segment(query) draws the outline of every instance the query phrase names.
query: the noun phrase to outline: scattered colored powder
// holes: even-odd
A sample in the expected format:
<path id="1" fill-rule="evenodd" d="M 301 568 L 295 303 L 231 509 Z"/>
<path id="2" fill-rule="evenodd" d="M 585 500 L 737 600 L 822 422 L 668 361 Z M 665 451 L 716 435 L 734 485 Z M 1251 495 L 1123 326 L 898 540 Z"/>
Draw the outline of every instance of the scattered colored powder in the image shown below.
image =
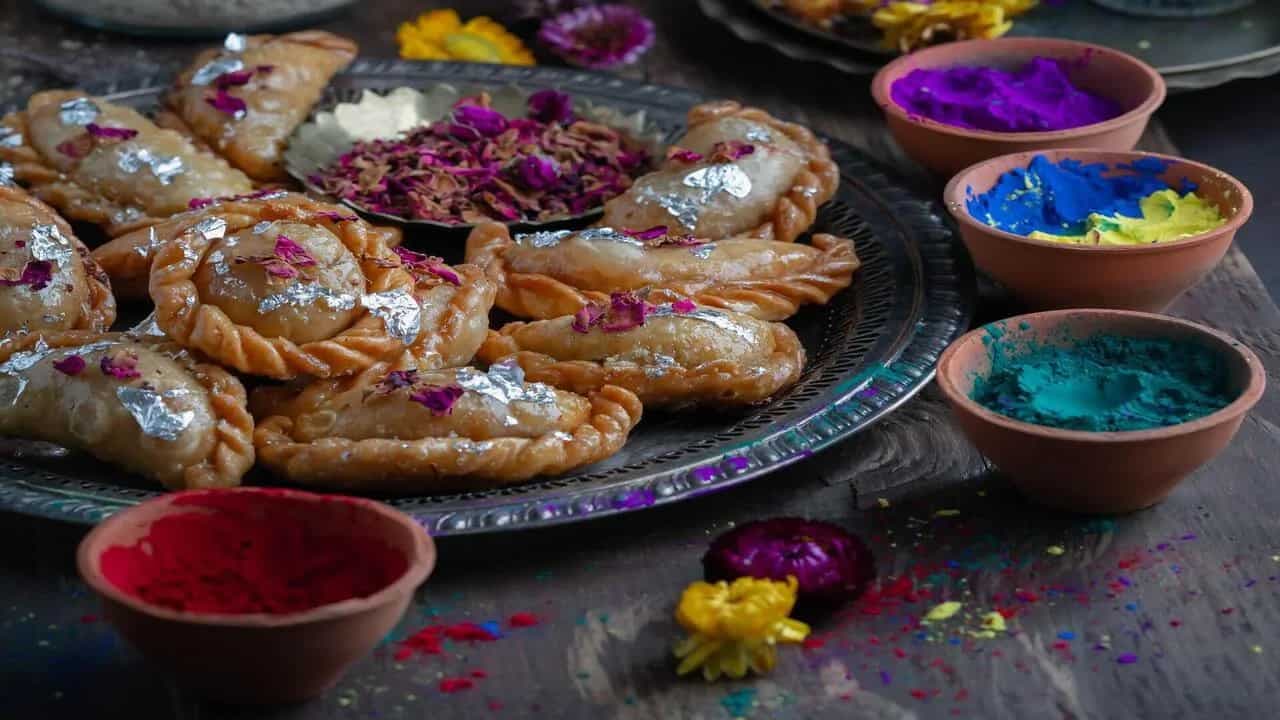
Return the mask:
<path id="1" fill-rule="evenodd" d="M 1065 551 L 1063 547 L 1057 545 L 1053 545 L 1046 548 L 1046 552 L 1051 555 L 1055 556 L 1059 556 L 1064 555 Z"/>
<path id="2" fill-rule="evenodd" d="M 1260 645 L 1254 645 L 1251 647 L 1251 651 L 1256 654 L 1263 654 L 1263 647 Z"/>
<path id="3" fill-rule="evenodd" d="M 892 678 L 889 672 L 881 670 L 879 671 L 879 675 L 882 685 L 889 686 L 892 682 Z"/>
<path id="4" fill-rule="evenodd" d="M 1153 157 L 1140 158 L 1131 163 L 1112 166 L 1102 163 L 1087 164 L 1068 158 L 1055 163 L 1043 155 L 1035 155 L 1026 168 L 1015 168 L 1001 175 L 991 189 L 980 195 L 967 187 L 966 208 L 972 217 L 995 228 L 1019 235 L 1030 235 L 1035 232 L 1067 236 L 1081 236 L 1086 234 L 1091 213 L 1106 217 L 1121 216 L 1131 218 L 1142 217 L 1141 200 L 1171 187 L 1162 178 L 1170 168 L 1169 162 Z M 1197 186 L 1185 180 L 1178 189 L 1181 194 L 1193 193 Z"/>
<path id="5" fill-rule="evenodd" d="M 728 693 L 721 698 L 720 703 L 732 718 L 742 718 L 747 716 L 755 703 L 756 695 L 756 690 L 752 688 L 746 688 Z"/>
<path id="6" fill-rule="evenodd" d="M 992 352 L 990 373 L 975 378 L 971 398 L 986 408 L 1019 421 L 1056 428 L 1101 432 L 1128 431 L 1171 426 L 1206 416 L 1227 406 L 1239 394 L 1230 388 L 1230 379 L 1222 357 L 1202 344 L 1169 339 L 1127 337 L 1100 333 L 1075 342 L 1063 337 L 1067 344 L 1042 344 L 1033 338 L 1012 339 L 997 324 L 990 329 L 985 341 Z"/>
<path id="7" fill-rule="evenodd" d="M 1138 657 L 1132 653 L 1125 653 L 1118 656 L 1116 660 L 1117 663 L 1122 665 L 1133 664 L 1138 661 Z"/>
<path id="8" fill-rule="evenodd" d="M 513 628 L 526 628 L 538 625 L 540 621 L 538 617 L 532 613 L 526 612 L 519 612 L 511 615 L 508 619 L 508 625 Z"/>
<path id="9" fill-rule="evenodd" d="M 923 618 L 923 622 L 937 622 L 946 620 L 952 617 L 963 607 L 962 603 L 955 601 L 946 601 L 935 606 L 928 611 Z"/>
<path id="10" fill-rule="evenodd" d="M 451 678 L 446 677 L 441 679 L 439 683 L 439 691 L 449 694 L 473 688 L 475 684 L 471 679 L 463 677 Z"/>
<path id="11" fill-rule="evenodd" d="M 405 554 L 377 538 L 355 532 L 359 526 L 354 520 L 346 533 L 339 520 L 349 513 L 299 513 L 300 507 L 321 510 L 324 504 L 344 503 L 354 510 L 360 506 L 341 498 L 317 498 L 289 491 L 261 490 L 249 493 L 193 493 L 173 500 L 173 506 L 192 509 L 158 518 L 135 544 L 108 547 L 99 558 L 103 577 L 122 591 L 152 604 L 179 611 L 223 614 L 294 613 L 353 598 L 368 597 L 405 574 L 408 564 Z"/>
<path id="12" fill-rule="evenodd" d="M 456 642 L 491 642 L 498 639 L 499 635 L 480 625 L 470 622 L 464 622 L 453 625 L 434 624 L 420 629 L 398 643 L 398 648 L 393 657 L 398 661 L 406 660 L 415 655 L 440 655 L 443 651 L 443 644 L 446 639 Z"/>
<path id="13" fill-rule="evenodd" d="M 1075 633 L 1070 631 L 1062 631 L 1057 634 L 1057 638 L 1064 640 L 1071 640 L 1075 638 Z"/>
<path id="14" fill-rule="evenodd" d="M 1091 212 L 1087 219 L 1085 233 L 1077 235 L 1057 235 L 1036 231 L 1027 236 L 1033 239 L 1084 245 L 1100 245 L 1117 246 L 1142 245 L 1173 241 L 1206 233 L 1223 225 L 1226 221 L 1217 207 L 1193 193 L 1181 195 L 1170 188 L 1150 194 L 1139 202 L 1141 217 L 1111 216 Z"/>
<path id="15" fill-rule="evenodd" d="M 995 632 L 1003 632 L 1007 630 L 1005 619 L 1001 613 L 997 612 L 990 612 L 982 616 L 982 628 Z"/>
<path id="16" fill-rule="evenodd" d="M 1122 114 L 1123 110 L 1118 103 L 1078 88 L 1071 82 L 1069 71 L 1073 63 L 1038 57 L 1014 72 L 990 67 L 961 66 L 943 69 L 917 69 L 894 82 L 890 92 L 892 100 L 911 115 L 962 128 L 1001 132 L 1044 132 L 1068 129 L 1104 122 Z"/>

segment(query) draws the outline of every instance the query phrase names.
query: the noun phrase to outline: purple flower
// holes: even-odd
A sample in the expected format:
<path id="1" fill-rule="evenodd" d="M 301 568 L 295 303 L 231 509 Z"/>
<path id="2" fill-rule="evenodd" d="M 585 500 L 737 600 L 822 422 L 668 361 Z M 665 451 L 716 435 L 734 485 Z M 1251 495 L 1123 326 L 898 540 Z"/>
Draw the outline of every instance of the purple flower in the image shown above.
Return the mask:
<path id="1" fill-rule="evenodd" d="M 554 90 L 546 89 L 535 93 L 529 97 L 528 102 L 529 116 L 543 123 L 558 123 L 562 125 L 568 125 L 574 120 L 574 114 L 571 95 Z"/>
<path id="2" fill-rule="evenodd" d="M 609 4 L 582 8 L 558 15 L 544 22 L 537 36 L 550 50 L 570 64 L 588 68 L 607 69 L 634 62 L 652 47 L 655 39 L 655 28 L 650 20 L 634 8 L 620 4 Z"/>
<path id="3" fill-rule="evenodd" d="M 58 371 L 69 376 L 76 376 L 85 369 L 86 365 L 84 358 L 79 355 L 71 354 L 65 358 L 53 363 L 53 367 Z"/>
<path id="4" fill-rule="evenodd" d="M 237 119 L 243 116 L 247 111 L 247 105 L 242 99 L 232 95 L 225 89 L 219 89 L 214 97 L 207 97 L 206 102 L 218 111 L 231 115 Z"/>
<path id="5" fill-rule="evenodd" d="M 537 191 L 549 189 L 560 179 L 557 165 L 547 157 L 535 155 L 530 155 L 519 161 L 516 165 L 516 171 L 521 183 L 528 189 Z"/>
<path id="6" fill-rule="evenodd" d="M 95 123 L 87 123 L 86 130 L 92 137 L 103 139 L 128 140 L 138 135 L 138 131 L 133 129 L 101 126 Z"/>
<path id="7" fill-rule="evenodd" d="M 785 580 L 788 575 L 797 577 L 800 601 L 807 605 L 828 605 L 849 600 L 860 594 L 875 575 L 874 563 L 870 550 L 862 540 L 831 523 L 795 518 L 776 518 L 742 525 L 716 538 L 702 559 L 707 580 L 731 580 L 744 576 Z"/>
<path id="8" fill-rule="evenodd" d="M 0 286 L 14 286 L 25 285 L 29 287 L 31 291 L 40 291 L 51 282 L 53 267 L 51 261 L 33 260 L 27 262 L 24 266 L 19 277 L 14 279 L 0 275 Z"/>
<path id="9" fill-rule="evenodd" d="M 420 404 L 429 409 L 433 415 L 442 416 L 451 414 L 453 406 L 463 394 L 463 388 L 456 386 L 432 386 L 428 385 L 414 390 L 409 396 L 411 400 Z"/>
<path id="10" fill-rule="evenodd" d="M 478 105 L 460 105 L 454 109 L 453 118 L 455 123 L 484 137 L 494 137 L 505 131 L 508 125 L 507 119 L 500 113 L 490 108 L 482 107 Z"/>

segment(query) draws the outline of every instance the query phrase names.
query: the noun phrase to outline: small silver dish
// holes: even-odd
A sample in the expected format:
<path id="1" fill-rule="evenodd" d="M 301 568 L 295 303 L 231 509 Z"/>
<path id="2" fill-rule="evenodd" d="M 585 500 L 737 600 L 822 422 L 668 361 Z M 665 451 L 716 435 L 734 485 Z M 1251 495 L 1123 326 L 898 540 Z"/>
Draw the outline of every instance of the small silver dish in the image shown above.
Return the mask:
<path id="1" fill-rule="evenodd" d="M 329 166 L 358 142 L 394 138 L 420 126 L 446 118 L 460 99 L 489 92 L 492 108 L 509 117 L 525 117 L 529 98 L 535 91 L 508 85 L 495 90 L 482 87 L 458 86 L 440 83 L 423 90 L 401 87 L 382 94 L 366 89 L 357 101 L 339 103 L 330 110 L 317 112 L 294 132 L 284 154 L 285 170 L 312 193 L 344 204 L 368 219 L 455 231 L 472 228 L 470 223 L 452 223 L 406 217 L 368 210 L 352 202 L 335 198 L 310 181 L 311 176 Z M 667 132 L 651 121 L 644 110 L 628 114 L 615 108 L 598 104 L 573 96 L 573 108 L 580 117 L 611 128 L 645 151 L 658 163 L 665 153 Z M 511 227 L 528 230 L 585 220 L 601 214 L 602 206 L 582 213 L 552 217 L 543 220 L 506 223 Z"/>

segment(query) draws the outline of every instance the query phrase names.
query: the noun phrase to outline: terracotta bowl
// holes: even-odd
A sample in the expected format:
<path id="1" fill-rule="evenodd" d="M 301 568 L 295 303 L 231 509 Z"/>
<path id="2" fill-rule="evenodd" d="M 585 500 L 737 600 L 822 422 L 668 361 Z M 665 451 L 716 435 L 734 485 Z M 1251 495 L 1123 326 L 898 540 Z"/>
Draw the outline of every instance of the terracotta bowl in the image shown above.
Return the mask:
<path id="1" fill-rule="evenodd" d="M 1126 309 L 1157 312 L 1165 309 L 1182 293 L 1200 281 L 1223 257 L 1240 227 L 1251 217 L 1254 199 L 1245 185 L 1235 178 L 1209 166 L 1179 158 L 1151 153 L 1060 149 L 1003 156 L 974 165 L 954 176 L 944 191 L 944 202 L 959 224 L 963 240 L 978 267 L 1013 292 L 1030 309 L 1052 309 L 1078 307 Z M 1032 239 L 993 228 L 970 215 L 965 202 L 968 194 L 985 194 L 1006 171 L 1027 166 L 1037 153 L 1057 162 L 1067 157 L 1085 163 L 1126 164 L 1140 158 L 1160 158 L 1171 163 L 1163 179 L 1176 187 L 1184 178 L 1198 184 L 1197 194 L 1218 206 L 1227 223 L 1211 232 L 1171 242 L 1138 246 L 1084 246 Z"/>
<path id="2" fill-rule="evenodd" d="M 117 513 L 91 531 L 79 545 L 77 558 L 80 575 L 103 600 L 105 618 L 158 669 L 171 674 L 178 684 L 208 699 L 241 704 L 275 704 L 299 702 L 315 697 L 336 683 L 351 664 L 369 653 L 403 616 L 415 589 L 432 571 L 436 558 L 435 546 L 426 532 L 409 517 L 382 504 L 367 500 L 263 488 L 239 488 L 230 490 L 192 491 L 165 495 Z M 103 576 L 100 560 L 105 549 L 119 545 L 132 545 L 147 535 L 152 524 L 163 517 L 190 512 L 216 512 L 205 508 L 180 505 L 184 498 L 210 493 L 245 493 L 259 496 L 262 512 L 346 537 L 375 538 L 404 553 L 408 568 L 398 579 L 372 595 L 284 615 L 254 614 L 233 615 L 180 612 L 151 604 L 124 592 Z"/>
<path id="3" fill-rule="evenodd" d="M 1104 46 L 1052 38 L 1004 38 L 948 43 L 907 54 L 884 66 L 873 79 L 872 94 L 884 113 L 892 134 L 907 155 L 928 169 L 946 177 L 977 162 L 1005 154 L 1051 148 L 1095 148 L 1120 151 L 1134 149 L 1151 116 L 1167 97 L 1164 80 L 1153 68 L 1134 57 Z M 1126 112 L 1105 122 L 1060 131 L 1025 133 L 1007 133 L 960 128 L 912 115 L 891 99 L 891 88 L 896 81 L 916 69 L 946 68 L 960 65 L 997 67 L 1009 70 L 1018 69 L 1037 56 L 1075 62 L 1069 76 L 1077 87 L 1117 102 Z"/>
<path id="4" fill-rule="evenodd" d="M 990 372 L 991 354 L 986 342 L 991 325 L 968 332 L 942 354 L 937 375 L 938 384 L 953 410 L 957 422 L 970 441 L 1007 476 L 1022 493 L 1033 500 L 1052 507 L 1086 513 L 1124 513 L 1144 508 L 1163 500 L 1179 482 L 1226 447 L 1265 390 L 1265 370 L 1256 355 L 1233 338 L 1195 323 L 1166 316 L 1126 311 L 1086 309 L 1053 311 L 1019 316 L 995 323 L 1004 331 L 1003 341 L 1028 340 L 1056 344 L 1102 332 L 1135 337 L 1160 337 L 1195 342 L 1213 349 L 1225 359 L 1232 384 L 1240 394 L 1228 407 L 1193 421 L 1157 429 L 1122 432 L 1093 432 L 1057 429 L 1018 421 L 982 407 L 970 397 L 976 379 Z"/>

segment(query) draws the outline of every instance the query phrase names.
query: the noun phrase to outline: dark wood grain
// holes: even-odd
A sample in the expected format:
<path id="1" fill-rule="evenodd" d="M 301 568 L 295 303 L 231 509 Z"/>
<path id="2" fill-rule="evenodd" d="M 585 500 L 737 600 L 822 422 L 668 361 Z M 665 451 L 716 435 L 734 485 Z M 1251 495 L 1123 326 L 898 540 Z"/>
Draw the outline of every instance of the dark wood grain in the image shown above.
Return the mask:
<path id="1" fill-rule="evenodd" d="M 1105 522 L 1038 510 L 1009 491 L 956 431 L 936 392 L 929 390 L 868 432 L 790 469 L 739 489 L 635 515 L 550 530 L 442 541 L 440 566 L 391 640 L 430 622 L 485 621 L 531 610 L 544 621 L 489 644 L 450 646 L 446 655 L 396 662 L 385 648 L 359 664 L 335 690 L 306 706 L 266 711 L 206 705 L 172 688 L 91 616 L 98 611 L 73 572 L 73 552 L 84 529 L 14 516 L 0 518 L 0 718 L 484 718 L 868 718 L 1271 718 L 1280 689 L 1280 524 L 1280 500 L 1273 479 L 1280 464 L 1280 397 L 1271 389 L 1228 450 L 1155 509 Z M 712 685 L 675 678 L 668 651 L 678 631 L 669 614 L 681 588 L 700 575 L 700 557 L 710 537 L 736 523 L 785 513 L 829 519 L 864 534 L 876 547 L 880 579 L 917 575 L 926 595 L 875 615 L 865 605 L 813 622 L 823 647 L 784 649 L 778 669 L 766 679 Z M 913 169 L 887 135 L 867 95 L 867 81 L 783 60 L 762 48 L 739 45 L 685 2 L 643 2 L 660 27 L 658 46 L 630 75 L 758 104 L 858 145 L 930 194 L 937 187 Z M 163 72 L 191 55 L 190 43 L 133 40 L 79 30 L 40 14 L 25 2 L 0 0 L 0 43 L 14 51 L 43 54 L 70 75 L 93 80 L 111 72 Z M 1280 316 L 1246 258 L 1234 249 L 1212 275 L 1178 302 L 1173 312 L 1234 333 L 1259 351 L 1273 380 L 1280 369 Z M 368 55 L 391 55 L 394 23 L 436 2 L 372 1 L 327 27 L 358 37 Z M 969 614 L 1016 607 L 1009 634 L 986 640 L 963 634 L 973 619 L 921 632 L 913 620 L 943 597 L 963 601 Z M 39 71 L 0 55 L 4 94 L 20 97 L 49 81 Z M 465 675 L 474 668 L 488 673 L 472 690 L 446 696 L 437 689 L 441 677 Z M 1016 311 L 1006 299 L 986 293 L 983 319 Z M 1157 124 L 1143 142 L 1150 149 L 1175 150 Z M 501 11 L 505 2 L 466 2 L 466 12 Z"/>

